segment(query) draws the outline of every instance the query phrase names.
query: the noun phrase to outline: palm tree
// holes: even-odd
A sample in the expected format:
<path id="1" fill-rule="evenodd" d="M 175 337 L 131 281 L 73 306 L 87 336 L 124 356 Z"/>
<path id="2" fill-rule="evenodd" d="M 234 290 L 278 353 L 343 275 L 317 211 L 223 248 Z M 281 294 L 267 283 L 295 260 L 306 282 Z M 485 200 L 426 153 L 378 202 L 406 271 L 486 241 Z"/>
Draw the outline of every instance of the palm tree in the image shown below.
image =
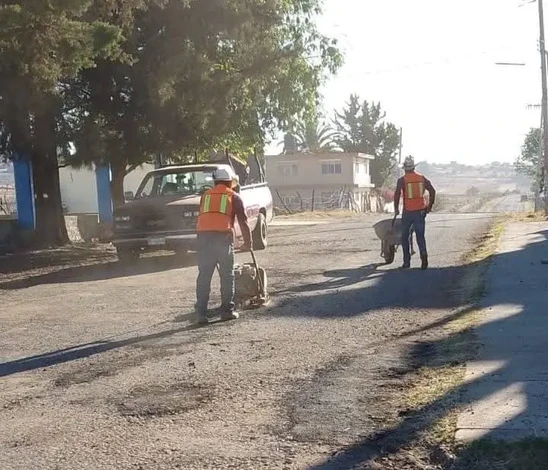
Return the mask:
<path id="1" fill-rule="evenodd" d="M 317 118 L 312 120 L 301 122 L 297 127 L 295 135 L 298 145 L 302 150 L 306 150 L 313 153 L 323 153 L 335 150 L 335 144 L 333 138 L 335 133 L 330 125 L 320 122 Z"/>
<path id="2" fill-rule="evenodd" d="M 300 122 L 295 127 L 293 131 L 286 135 L 285 143 L 294 141 L 296 151 L 307 151 L 313 153 L 324 153 L 338 150 L 334 140 L 335 133 L 331 126 L 322 122 L 317 117 L 312 119 Z M 284 152 L 289 149 L 284 148 Z"/>

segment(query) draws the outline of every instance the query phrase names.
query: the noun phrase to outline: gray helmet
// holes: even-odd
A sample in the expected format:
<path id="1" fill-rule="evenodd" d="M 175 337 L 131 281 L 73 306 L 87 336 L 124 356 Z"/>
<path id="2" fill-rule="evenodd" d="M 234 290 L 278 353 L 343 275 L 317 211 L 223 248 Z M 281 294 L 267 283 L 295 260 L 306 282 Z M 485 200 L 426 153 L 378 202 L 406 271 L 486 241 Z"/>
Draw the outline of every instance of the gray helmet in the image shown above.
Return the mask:
<path id="1" fill-rule="evenodd" d="M 403 166 L 404 170 L 409 171 L 413 171 L 415 168 L 416 167 L 415 162 L 413 156 L 407 156 L 405 159 Z"/>

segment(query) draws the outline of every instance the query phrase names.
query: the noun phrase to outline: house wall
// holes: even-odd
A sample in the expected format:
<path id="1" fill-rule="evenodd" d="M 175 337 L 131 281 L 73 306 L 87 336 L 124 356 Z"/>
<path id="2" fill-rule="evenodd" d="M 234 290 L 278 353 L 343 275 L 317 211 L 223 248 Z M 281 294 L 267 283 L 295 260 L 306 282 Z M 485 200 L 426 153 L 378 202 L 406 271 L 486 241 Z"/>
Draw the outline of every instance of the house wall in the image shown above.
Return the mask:
<path id="1" fill-rule="evenodd" d="M 98 207 L 95 171 L 90 169 L 75 169 L 70 167 L 60 168 L 61 198 L 67 214 L 94 214 L 98 213 Z M 141 181 L 148 172 L 154 169 L 153 165 L 146 164 L 126 175 L 124 182 L 124 191 L 130 191 L 136 193 Z"/>
<path id="2" fill-rule="evenodd" d="M 358 157 L 354 154 L 337 153 L 321 154 L 298 153 L 267 156 L 266 165 L 267 178 L 270 185 L 275 188 L 291 186 L 298 186 L 302 187 L 311 186 L 317 187 L 326 186 L 355 187 L 353 186 L 370 187 L 371 182 L 369 168 L 369 160 Z M 335 165 L 340 166 L 340 173 L 333 173 L 323 174 L 324 165 L 330 165 L 333 170 Z"/>
<path id="3" fill-rule="evenodd" d="M 272 187 L 279 187 L 295 185 L 304 186 L 324 186 L 328 185 L 335 186 L 350 186 L 354 185 L 354 165 L 353 156 L 346 154 L 334 154 L 320 155 L 302 153 L 298 154 L 286 154 L 274 156 L 267 156 L 266 161 L 267 180 Z M 322 174 L 322 163 L 340 163 L 341 167 L 341 174 Z M 289 167 L 293 165 L 296 167 L 296 173 L 291 172 L 283 174 L 280 171 L 280 167 Z"/>
<path id="4" fill-rule="evenodd" d="M 361 158 L 354 157 L 354 171 L 355 175 L 354 178 L 355 184 L 361 187 L 370 187 L 371 185 L 370 164 L 370 160 Z"/>

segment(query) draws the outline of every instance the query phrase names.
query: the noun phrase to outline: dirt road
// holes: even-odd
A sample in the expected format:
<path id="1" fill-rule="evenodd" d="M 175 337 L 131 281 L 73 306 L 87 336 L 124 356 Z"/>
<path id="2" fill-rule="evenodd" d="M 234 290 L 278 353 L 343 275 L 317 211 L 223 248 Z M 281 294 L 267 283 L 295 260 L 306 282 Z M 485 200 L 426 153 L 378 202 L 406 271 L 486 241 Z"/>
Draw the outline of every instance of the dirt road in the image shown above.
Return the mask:
<path id="1" fill-rule="evenodd" d="M 29 280 L 3 278 L 0 282 L 0 381 L 0 469 L 209 469 L 236 468 L 303 469 L 326 460 L 335 451 L 360 439 L 366 438 L 397 422 L 401 415 L 397 398 L 418 358 L 410 353 L 432 334 L 429 328 L 457 306 L 450 294 L 465 271 L 459 261 L 470 249 L 472 240 L 487 229 L 491 215 L 433 215 L 429 218 L 428 237 L 432 269 L 403 271 L 380 265 L 379 244 L 371 227 L 378 217 L 329 221 L 313 226 L 284 224 L 272 228 L 271 246 L 258 257 L 267 270 L 274 301 L 265 311 L 244 312 L 240 321 L 196 330 L 189 326 L 188 315 L 192 310 L 196 267 L 180 267 L 172 258 L 144 260 L 135 268 L 123 269 L 113 263 L 40 274 Z"/>

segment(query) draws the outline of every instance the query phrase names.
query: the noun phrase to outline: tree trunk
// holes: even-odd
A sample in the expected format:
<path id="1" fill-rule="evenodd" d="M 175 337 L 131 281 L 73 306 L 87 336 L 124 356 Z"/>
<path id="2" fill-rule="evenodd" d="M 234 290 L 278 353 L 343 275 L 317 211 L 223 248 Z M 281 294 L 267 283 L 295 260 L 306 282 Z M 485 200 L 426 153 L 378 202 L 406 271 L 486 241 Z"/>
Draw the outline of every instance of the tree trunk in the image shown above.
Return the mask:
<path id="1" fill-rule="evenodd" d="M 33 179 L 35 195 L 36 227 L 36 243 L 41 246 L 61 246 L 69 242 L 63 211 L 61 199 L 59 176 L 59 172 L 57 165 L 45 160 L 43 156 L 33 154 Z"/>
<path id="2" fill-rule="evenodd" d="M 112 180 L 111 183 L 111 196 L 114 208 L 118 207 L 125 204 L 124 185 L 124 180 L 126 173 L 126 164 L 112 164 L 111 167 Z"/>
<path id="3" fill-rule="evenodd" d="M 32 154 L 33 174 L 33 180 L 35 196 L 36 228 L 36 243 L 41 246 L 61 246 L 69 242 L 62 205 L 57 154 L 55 112 L 49 107 L 45 112 L 35 117 L 35 146 Z"/>

